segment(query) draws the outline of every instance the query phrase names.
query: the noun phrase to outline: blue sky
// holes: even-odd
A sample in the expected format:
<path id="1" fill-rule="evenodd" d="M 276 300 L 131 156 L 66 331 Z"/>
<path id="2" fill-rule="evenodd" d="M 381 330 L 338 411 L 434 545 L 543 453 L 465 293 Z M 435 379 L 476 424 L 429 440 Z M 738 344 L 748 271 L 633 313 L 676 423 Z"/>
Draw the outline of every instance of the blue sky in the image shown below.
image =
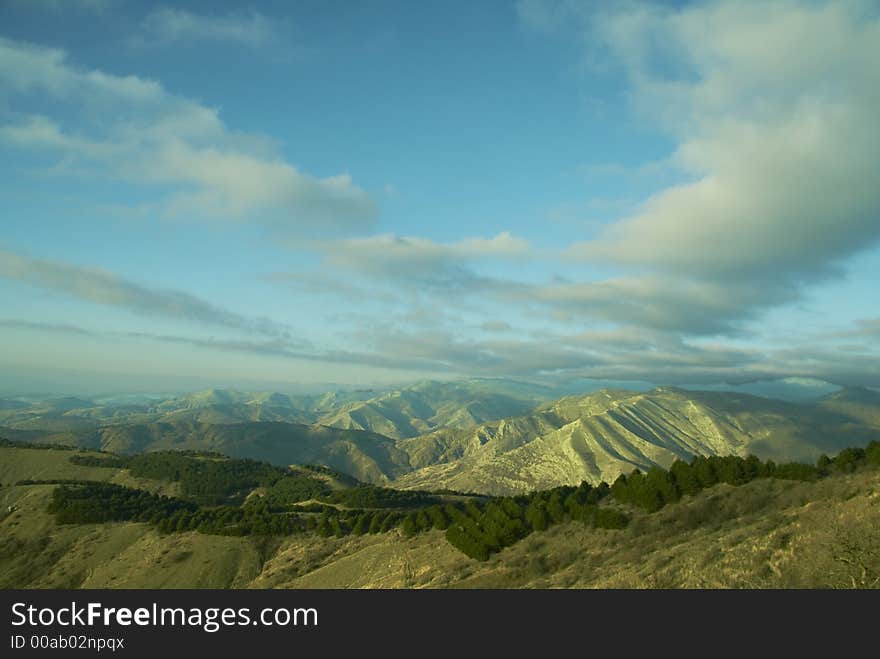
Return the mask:
<path id="1" fill-rule="evenodd" d="M 541 0 L 468 3 L 143 3 L 132 0 L 12 0 L 0 6 L 0 297 L 1 368 L 14 378 L 52 371 L 174 381 L 380 384 L 424 377 L 493 376 L 564 380 L 590 378 L 696 385 L 806 376 L 846 384 L 880 385 L 880 321 L 874 288 L 880 276 L 880 66 L 880 14 L 873 2 L 685 3 L 599 3 Z"/>

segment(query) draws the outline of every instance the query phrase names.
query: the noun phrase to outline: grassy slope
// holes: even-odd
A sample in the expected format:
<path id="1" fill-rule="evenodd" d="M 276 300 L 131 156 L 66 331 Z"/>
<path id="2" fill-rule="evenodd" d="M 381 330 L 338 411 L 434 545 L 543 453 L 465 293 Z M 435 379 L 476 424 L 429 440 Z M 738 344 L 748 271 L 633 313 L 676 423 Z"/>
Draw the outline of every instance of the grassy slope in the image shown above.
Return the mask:
<path id="1" fill-rule="evenodd" d="M 68 479 L 108 481 L 167 495 L 177 494 L 178 484 L 131 477 L 126 469 L 75 466 L 68 461 L 75 451 L 0 448 L 0 550 L 0 588 L 21 587 L 73 588 L 124 587 L 134 588 L 157 587 L 231 587 L 245 585 L 259 573 L 262 560 L 259 540 L 186 534 L 161 537 L 146 524 L 120 523 L 58 526 L 46 511 L 54 485 L 11 485 L 22 479 Z"/>
<path id="2" fill-rule="evenodd" d="M 0 452 L 0 484 L 11 484 L 20 480 L 75 479 L 109 481 L 120 470 L 97 467 L 84 467 L 71 464 L 68 459 L 73 455 L 98 455 L 93 453 L 59 450 L 47 450 L 1 447 Z"/>
<path id="3" fill-rule="evenodd" d="M 161 537 L 145 524 L 117 523 L 98 525 L 56 525 L 52 517 L 45 512 L 53 486 L 44 485 L 10 488 L 18 510 L 0 521 L 0 587 L 59 588 L 198 588 L 227 588 L 246 584 L 260 572 L 260 558 L 253 542 L 244 539 L 184 534 Z"/>
<path id="4" fill-rule="evenodd" d="M 721 485 L 650 515 L 634 511 L 631 526 L 623 531 L 587 530 L 574 522 L 536 534 L 481 563 L 467 558 L 450 546 L 436 530 L 407 540 L 396 533 L 338 539 L 299 535 L 275 539 L 218 537 L 192 533 L 161 536 L 145 524 L 121 523 L 98 525 L 58 526 L 46 511 L 52 485 L 3 487 L 0 496 L 18 509 L 0 519 L 0 587 L 257 587 L 382 587 L 386 588 L 433 587 L 507 588 L 512 587 L 849 587 L 861 573 L 840 560 L 848 552 L 865 557 L 868 567 L 880 574 L 880 471 L 874 470 L 807 483 L 761 479 L 737 488 Z M 43 464 L 43 478 L 62 477 L 68 452 L 0 448 L 0 463 L 7 474 L 11 473 L 6 451 L 25 451 L 19 458 Z"/>
<path id="5" fill-rule="evenodd" d="M 587 532 L 573 524 L 559 526 L 526 539 L 468 578 L 456 582 L 458 587 L 746 588 L 851 587 L 851 577 L 860 575 L 836 558 L 848 541 L 868 559 L 876 574 L 880 572 L 880 472 L 873 471 L 811 483 L 769 480 L 759 480 L 738 488 L 722 484 L 652 515 L 637 515 L 629 528 L 619 532 L 597 531 Z"/>
<path id="6" fill-rule="evenodd" d="M 637 512 L 630 527 L 622 531 L 588 530 L 576 522 L 557 526 L 506 549 L 483 564 L 452 551 L 437 531 L 408 540 L 396 538 L 365 538 L 348 545 L 345 552 L 336 549 L 306 574 L 295 574 L 303 565 L 290 552 L 278 554 L 253 586 L 288 587 L 631 588 L 753 588 L 850 587 L 862 577 L 860 571 L 842 562 L 847 550 L 862 556 L 875 575 L 880 575 L 880 472 L 872 471 L 810 483 L 761 480 L 736 488 L 722 484 L 652 515 Z"/>
<path id="7" fill-rule="evenodd" d="M 0 451 L 0 484 L 11 485 L 22 480 L 46 480 L 67 479 L 105 481 L 169 496 L 179 495 L 179 484 L 134 477 L 127 470 L 115 468 L 87 467 L 71 464 L 69 459 L 72 455 L 101 456 L 97 453 L 86 451 L 43 450 L 2 447 Z"/>

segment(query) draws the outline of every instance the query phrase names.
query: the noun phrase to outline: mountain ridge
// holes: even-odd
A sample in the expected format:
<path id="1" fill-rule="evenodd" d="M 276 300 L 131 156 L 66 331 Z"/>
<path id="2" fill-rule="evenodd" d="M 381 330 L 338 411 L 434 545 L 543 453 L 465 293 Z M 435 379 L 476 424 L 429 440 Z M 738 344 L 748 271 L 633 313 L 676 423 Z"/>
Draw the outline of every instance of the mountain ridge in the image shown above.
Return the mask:
<path id="1" fill-rule="evenodd" d="M 122 416 L 137 421 L 108 423 L 51 410 L 46 416 L 23 417 L 7 433 L 14 440 L 54 442 L 129 453 L 180 448 L 217 451 L 237 457 L 250 457 L 280 464 L 304 462 L 325 464 L 364 481 L 409 489 L 447 489 L 511 495 L 561 485 L 614 480 L 620 473 L 668 466 L 676 459 L 688 460 L 695 455 L 756 455 L 762 459 L 814 461 L 820 453 L 832 453 L 846 444 L 864 444 L 880 435 L 880 393 L 847 387 L 810 403 L 783 401 L 738 392 L 696 391 L 666 386 L 644 391 L 609 389 L 534 403 L 547 392 L 525 390 L 511 405 L 529 408 L 523 413 L 475 424 L 474 408 L 492 409 L 497 401 L 511 402 L 488 383 L 439 383 L 427 381 L 403 390 L 385 392 L 365 400 L 349 400 L 350 394 L 327 394 L 307 399 L 274 393 L 252 394 L 211 389 L 181 400 L 153 406 L 171 409 L 156 420 L 144 415 Z M 272 411 L 279 407 L 294 415 L 307 408 L 318 422 L 292 421 Z M 7 420 L 21 414 L 20 408 L 6 410 Z"/>
<path id="2" fill-rule="evenodd" d="M 400 443 L 417 469 L 396 479 L 395 486 L 406 488 L 442 487 L 495 494 L 514 494 L 555 484 L 611 482 L 621 473 L 658 466 L 667 467 L 676 459 L 688 460 L 695 455 L 754 455 L 775 460 L 814 460 L 820 453 L 838 450 L 855 436 L 862 444 L 877 436 L 880 425 L 880 405 L 859 410 L 858 416 L 822 402 L 810 405 L 770 399 L 739 393 L 697 392 L 670 387 L 660 387 L 649 392 L 606 390 L 582 396 L 568 396 L 541 407 L 529 416 L 489 423 L 466 430 L 447 429 Z"/>

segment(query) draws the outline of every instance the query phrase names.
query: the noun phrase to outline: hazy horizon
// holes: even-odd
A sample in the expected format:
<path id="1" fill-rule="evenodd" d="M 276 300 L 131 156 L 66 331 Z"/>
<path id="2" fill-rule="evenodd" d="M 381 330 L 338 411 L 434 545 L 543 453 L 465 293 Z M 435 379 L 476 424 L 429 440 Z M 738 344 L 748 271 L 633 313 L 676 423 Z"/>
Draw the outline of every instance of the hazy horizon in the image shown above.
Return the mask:
<path id="1" fill-rule="evenodd" d="M 120 374 L 104 374 L 54 369 L 30 369 L 20 372 L 4 368 L 0 373 L 0 400 L 43 401 L 67 397 L 80 398 L 91 401 L 108 401 L 111 405 L 128 398 L 171 399 L 211 391 L 224 391 L 254 394 L 277 393 L 293 396 L 310 396 L 329 393 L 357 393 L 364 400 L 430 383 L 449 384 L 466 384 L 470 382 L 483 382 L 489 385 L 486 391 L 503 391 L 506 385 L 517 384 L 531 391 L 543 391 L 548 401 L 574 395 L 586 395 L 603 390 L 646 392 L 665 387 L 676 387 L 684 390 L 743 394 L 793 402 L 816 401 L 845 387 L 820 380 L 796 378 L 735 383 L 677 385 L 673 383 L 628 380 L 620 381 L 583 379 L 566 382 L 543 381 L 520 378 L 491 378 L 469 377 L 441 379 L 429 378 L 382 383 L 360 384 L 325 382 L 300 383 L 279 381 L 241 380 L 208 380 L 195 377 L 144 377 Z M 866 387 L 879 393 L 880 388 Z"/>
<path id="2" fill-rule="evenodd" d="M 880 5 L 861 0 L 742 3 L 732 1 L 603 3 L 539 0 L 504 3 L 297 5 L 272 0 L 232 3 L 13 0 L 0 5 L 0 192 L 4 200 L 0 241 L 0 395 L 29 391 L 128 393 L 222 387 L 288 391 L 394 386 L 424 379 L 499 377 L 547 383 L 640 382 L 715 389 L 800 378 L 880 388 L 880 319 L 876 290 L 880 265 Z"/>

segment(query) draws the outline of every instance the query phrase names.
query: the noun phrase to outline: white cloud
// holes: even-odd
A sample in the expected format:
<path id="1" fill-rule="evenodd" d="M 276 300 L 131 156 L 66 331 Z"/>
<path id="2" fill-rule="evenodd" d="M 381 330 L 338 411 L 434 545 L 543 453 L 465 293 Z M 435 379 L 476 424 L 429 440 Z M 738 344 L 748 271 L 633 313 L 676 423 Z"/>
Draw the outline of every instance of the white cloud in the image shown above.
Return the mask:
<path id="1" fill-rule="evenodd" d="M 500 292 L 506 296 L 550 305 L 577 318 L 586 316 L 605 321 L 659 330 L 689 334 L 714 334 L 735 332 L 739 321 L 755 317 L 757 307 L 785 301 L 792 294 L 782 287 L 758 288 L 748 283 L 700 281 L 662 275 L 639 275 L 590 282 L 560 281 L 542 285 L 516 287 Z"/>
<path id="2" fill-rule="evenodd" d="M 524 239 L 513 236 L 508 232 L 502 232 L 491 238 L 468 238 L 452 244 L 448 247 L 452 252 L 468 256 L 479 257 L 515 257 L 527 254 L 530 249 L 528 242 Z"/>
<path id="3" fill-rule="evenodd" d="M 568 2 L 529 3 L 523 21 L 540 29 L 558 28 L 560 23 L 533 17 L 580 17 L 594 57 L 597 42 L 607 48 L 607 66 L 616 67 L 629 80 L 636 109 L 679 142 L 672 159 L 690 181 L 659 190 L 636 211 L 611 224 L 594 239 L 574 245 L 568 252 L 573 258 L 617 267 L 624 275 L 613 281 L 587 283 L 554 293 L 579 294 L 593 311 L 604 317 L 662 327 L 679 315 L 677 330 L 699 332 L 729 331 L 761 310 L 797 299 L 808 284 L 839 274 L 846 259 L 880 241 L 880 21 L 876 5 L 863 2 L 803 2 L 745 3 L 721 0 L 673 7 L 642 3 L 580 8 Z M 627 301 L 613 302 L 616 294 L 632 293 Z"/>
<path id="4" fill-rule="evenodd" d="M 261 222 L 278 232 L 293 232 L 365 224 L 373 218 L 376 205 L 367 193 L 355 185 L 347 173 L 321 178 L 304 173 L 280 157 L 264 137 L 233 132 L 224 125 L 216 109 L 166 91 L 158 82 L 133 76 L 117 76 L 98 71 L 83 71 L 70 65 L 63 51 L 0 39 L 0 99 L 5 98 L 12 109 L 22 95 L 40 96 L 64 104 L 64 112 L 51 116 L 13 112 L 0 118 L 0 140 L 23 149 L 37 150 L 59 156 L 67 169 L 85 169 L 139 184 L 156 185 L 165 196 L 161 206 L 169 214 L 208 218 L 228 218 Z"/>
<path id="5" fill-rule="evenodd" d="M 429 279 L 447 279 L 451 276 L 474 276 L 467 267 L 469 262 L 482 259 L 508 259 L 524 257 L 530 253 L 530 246 L 528 242 L 507 232 L 502 232 L 491 238 L 467 238 L 451 243 L 440 243 L 417 237 L 404 237 L 390 234 L 341 240 L 320 245 L 328 265 L 380 276 L 390 276 L 403 282 L 408 278 Z"/>
<path id="6" fill-rule="evenodd" d="M 425 373 L 516 376 L 558 379 L 630 380 L 666 384 L 700 385 L 724 383 L 736 384 L 785 378 L 803 378 L 849 385 L 880 386 L 880 353 L 860 346 L 828 344 L 827 339 L 793 348 L 769 350 L 690 342 L 668 333 L 631 328 L 591 331 L 578 334 L 549 334 L 533 340 L 469 340 L 439 329 L 403 331 L 393 321 L 356 331 L 357 350 L 324 349 L 285 337 L 231 339 L 209 338 L 141 332 L 107 332 L 67 324 L 35 322 L 0 318 L 0 329 L 37 331 L 122 340 L 149 340 L 195 347 L 222 353 L 250 354 L 331 364 L 360 365 Z"/>
<path id="7" fill-rule="evenodd" d="M 252 47 L 264 45 L 273 38 L 272 22 L 257 11 L 246 14 L 232 14 L 223 16 L 195 14 L 182 9 L 163 7 L 155 10 L 144 19 L 142 26 L 142 32 L 137 38 L 136 43 L 146 45 L 165 45 L 171 43 L 185 41 L 189 42 L 204 40 L 240 44 Z"/>
<path id="8" fill-rule="evenodd" d="M 880 238 L 880 128 L 876 120 L 880 107 L 880 19 L 862 17 L 854 3 L 810 4 L 788 2 L 769 5 L 714 3 L 677 12 L 643 11 L 609 17 L 604 24 L 612 47 L 625 61 L 641 100 L 662 113 L 667 126 L 680 138 L 676 160 L 698 180 L 664 190 L 649 200 L 640 212 L 619 222 L 597 241 L 580 245 L 575 251 L 582 256 L 685 273 L 744 276 L 825 274 L 829 265 Z M 671 82 L 649 62 L 663 55 L 696 78 Z"/>
<path id="9" fill-rule="evenodd" d="M 154 289 L 122 278 L 105 270 L 83 267 L 64 262 L 36 259 L 26 255 L 0 249 L 0 277 L 62 293 L 74 298 L 102 305 L 127 309 L 137 313 L 199 323 L 206 325 L 257 333 L 268 336 L 290 338 L 286 327 L 264 318 L 250 318 L 222 308 L 184 291 Z"/>
<path id="10" fill-rule="evenodd" d="M 96 155 L 106 151 L 101 144 L 69 135 L 65 135 L 57 124 L 46 117 L 33 115 L 16 124 L 0 125 L 0 140 L 18 146 L 72 152 L 79 151 Z M 107 149 L 112 145 L 106 145 Z"/>

